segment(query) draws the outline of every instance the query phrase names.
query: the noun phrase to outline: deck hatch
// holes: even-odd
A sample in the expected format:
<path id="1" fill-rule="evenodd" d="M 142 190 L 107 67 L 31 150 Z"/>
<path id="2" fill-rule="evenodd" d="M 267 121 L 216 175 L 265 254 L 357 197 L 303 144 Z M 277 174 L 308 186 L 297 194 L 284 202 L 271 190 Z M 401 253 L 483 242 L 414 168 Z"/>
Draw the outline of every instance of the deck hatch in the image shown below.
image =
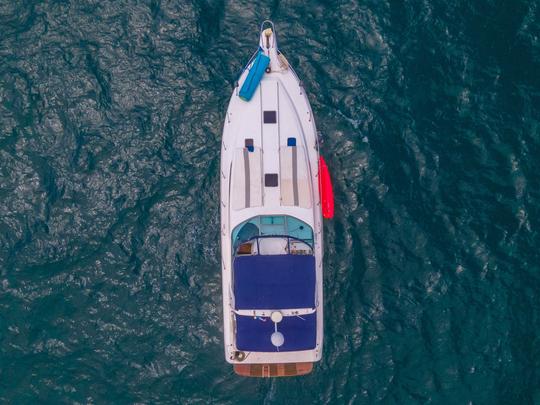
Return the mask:
<path id="1" fill-rule="evenodd" d="M 277 187 L 278 185 L 278 174 L 276 173 L 272 173 L 268 174 L 265 174 L 265 186 L 268 187 Z"/>
<path id="2" fill-rule="evenodd" d="M 263 122 L 266 124 L 273 124 L 277 123 L 277 112 L 275 111 L 264 111 L 263 114 Z"/>

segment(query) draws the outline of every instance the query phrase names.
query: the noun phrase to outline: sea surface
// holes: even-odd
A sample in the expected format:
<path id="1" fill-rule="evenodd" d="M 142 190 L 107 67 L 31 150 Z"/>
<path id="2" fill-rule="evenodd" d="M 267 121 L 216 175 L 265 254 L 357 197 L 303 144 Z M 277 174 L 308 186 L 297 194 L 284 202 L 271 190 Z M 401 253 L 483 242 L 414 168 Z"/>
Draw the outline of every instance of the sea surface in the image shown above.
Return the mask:
<path id="1" fill-rule="evenodd" d="M 111 0 L 66 1 L 0 0 L 0 404 L 35 404 L 540 404 L 540 2 L 502 0 L 367 1 Z M 235 375 L 223 355 L 219 226 L 219 161 L 222 124 L 235 79 L 257 46 L 259 25 L 266 17 L 274 20 L 280 47 L 304 82 L 324 142 L 321 150 L 331 170 L 336 200 L 336 218 L 325 223 L 325 344 L 323 358 L 309 377 L 282 379 L 246 379 Z"/>

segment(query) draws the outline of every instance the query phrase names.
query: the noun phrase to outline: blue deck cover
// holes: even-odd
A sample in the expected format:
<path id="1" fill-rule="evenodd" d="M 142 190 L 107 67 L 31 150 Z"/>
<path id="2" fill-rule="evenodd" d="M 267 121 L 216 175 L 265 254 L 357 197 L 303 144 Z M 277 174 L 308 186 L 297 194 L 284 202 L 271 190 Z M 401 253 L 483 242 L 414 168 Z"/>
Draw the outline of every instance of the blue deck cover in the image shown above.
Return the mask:
<path id="1" fill-rule="evenodd" d="M 265 318 L 255 318 L 251 316 L 242 316 L 236 315 L 236 345 L 239 350 L 265 352 L 275 352 L 279 350 L 271 343 L 271 336 L 274 331 L 275 325 L 269 317 Z M 277 330 L 283 334 L 284 338 L 284 343 L 279 349 L 280 352 L 286 351 L 311 350 L 315 348 L 316 344 L 316 313 L 308 315 L 285 317 L 277 325 Z"/>
<path id="2" fill-rule="evenodd" d="M 315 261 L 314 256 L 308 255 L 254 255 L 252 256 L 239 256 L 234 259 L 233 267 L 235 307 L 237 310 L 313 308 L 315 307 Z"/>

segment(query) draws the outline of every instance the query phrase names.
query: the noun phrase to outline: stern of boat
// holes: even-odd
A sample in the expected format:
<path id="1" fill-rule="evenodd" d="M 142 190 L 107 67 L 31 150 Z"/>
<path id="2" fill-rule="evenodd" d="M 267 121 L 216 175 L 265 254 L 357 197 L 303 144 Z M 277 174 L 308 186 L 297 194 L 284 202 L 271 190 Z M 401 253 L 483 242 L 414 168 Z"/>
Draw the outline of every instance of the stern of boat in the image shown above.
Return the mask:
<path id="1" fill-rule="evenodd" d="M 234 370 L 237 375 L 248 377 L 261 377 L 265 378 L 276 377 L 287 377 L 307 375 L 313 370 L 313 363 L 309 362 L 305 363 L 293 363 L 271 364 L 234 364 Z"/>

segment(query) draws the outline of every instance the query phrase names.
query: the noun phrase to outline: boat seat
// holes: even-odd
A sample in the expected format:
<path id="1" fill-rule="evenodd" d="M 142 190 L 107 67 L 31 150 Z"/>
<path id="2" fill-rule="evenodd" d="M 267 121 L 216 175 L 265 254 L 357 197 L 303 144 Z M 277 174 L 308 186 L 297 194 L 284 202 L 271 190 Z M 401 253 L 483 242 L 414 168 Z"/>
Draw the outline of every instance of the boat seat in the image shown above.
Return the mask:
<path id="1" fill-rule="evenodd" d="M 234 152 L 233 165 L 231 179 L 231 188 L 230 193 L 232 208 L 236 210 L 252 207 L 257 207 L 262 205 L 262 200 L 263 196 L 262 189 L 262 161 L 260 148 L 251 146 L 252 152 L 246 148 L 237 148 Z"/>
<path id="2" fill-rule="evenodd" d="M 288 206 L 297 206 L 309 209 L 312 205 L 310 189 L 310 180 L 308 168 L 306 161 L 306 155 L 304 147 L 300 146 L 281 146 L 280 153 L 281 205 Z"/>
<path id="3" fill-rule="evenodd" d="M 244 243 L 239 246 L 237 250 L 237 254 L 240 255 L 251 255 L 252 253 L 252 243 L 250 242 L 246 243 Z"/>

